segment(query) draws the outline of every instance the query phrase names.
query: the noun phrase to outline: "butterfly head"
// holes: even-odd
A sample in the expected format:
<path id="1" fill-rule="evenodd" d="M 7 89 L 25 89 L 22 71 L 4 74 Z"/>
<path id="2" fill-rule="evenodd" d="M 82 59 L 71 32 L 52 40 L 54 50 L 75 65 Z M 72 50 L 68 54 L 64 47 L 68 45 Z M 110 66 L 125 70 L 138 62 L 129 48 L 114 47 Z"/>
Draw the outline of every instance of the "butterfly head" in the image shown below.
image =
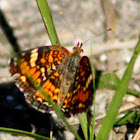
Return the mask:
<path id="1" fill-rule="evenodd" d="M 83 43 L 80 43 L 78 42 L 77 46 L 73 48 L 74 52 L 74 53 L 78 53 L 79 54 L 83 52 L 83 51 L 82 47 Z"/>

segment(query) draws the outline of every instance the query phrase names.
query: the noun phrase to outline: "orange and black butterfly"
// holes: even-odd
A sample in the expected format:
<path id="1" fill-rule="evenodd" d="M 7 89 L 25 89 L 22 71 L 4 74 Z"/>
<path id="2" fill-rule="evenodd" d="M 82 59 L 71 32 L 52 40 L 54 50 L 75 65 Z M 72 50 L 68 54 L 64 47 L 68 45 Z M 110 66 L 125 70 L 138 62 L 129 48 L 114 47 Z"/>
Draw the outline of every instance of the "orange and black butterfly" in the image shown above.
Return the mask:
<path id="1" fill-rule="evenodd" d="M 64 47 L 55 45 L 53 46 L 46 46 L 33 49 L 19 53 L 19 54 L 11 59 L 10 64 L 10 72 L 12 76 L 16 75 L 16 84 L 19 88 L 24 94 L 26 101 L 34 108 L 40 111 L 45 113 L 51 111 L 52 109 L 51 107 L 42 93 L 42 92 L 48 95 L 52 101 L 56 103 L 61 110 L 63 111 L 66 116 L 74 115 L 83 112 L 85 112 L 92 103 L 93 99 L 93 91 L 94 93 L 93 84 L 93 78 L 90 65 L 89 58 L 86 56 L 81 57 L 80 53 L 84 51 L 82 49 L 82 45 L 78 43 L 76 47 L 73 48 L 73 53 L 71 53 Z M 41 92 L 40 90 L 36 87 L 40 87 Z M 32 79 L 32 83 L 30 79 Z"/>

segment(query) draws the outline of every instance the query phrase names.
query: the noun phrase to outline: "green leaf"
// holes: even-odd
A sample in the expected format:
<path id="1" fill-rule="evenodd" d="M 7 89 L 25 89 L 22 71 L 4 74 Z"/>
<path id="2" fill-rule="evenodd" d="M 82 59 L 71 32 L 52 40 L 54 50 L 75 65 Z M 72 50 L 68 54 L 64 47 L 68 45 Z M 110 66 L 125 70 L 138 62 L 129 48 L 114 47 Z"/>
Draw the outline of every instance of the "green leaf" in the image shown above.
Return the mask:
<path id="1" fill-rule="evenodd" d="M 128 122 L 132 124 L 139 125 L 140 125 L 140 111 L 133 111 L 135 112 L 130 112 L 124 116 L 120 118 L 119 118 L 115 121 L 115 125 L 124 125 L 128 123 Z"/>
<path id="2" fill-rule="evenodd" d="M 116 73 L 112 72 L 114 73 L 110 73 L 102 75 L 99 82 L 98 87 L 98 89 L 104 89 L 102 88 L 112 89 L 116 89 L 120 82 L 120 80 L 118 76 L 117 77 Z"/>
<path id="3" fill-rule="evenodd" d="M 119 78 L 116 74 L 117 73 L 111 72 L 113 73 L 108 73 L 101 76 L 99 81 L 97 89 L 104 89 L 104 88 L 116 90 L 119 85 L 121 80 Z M 129 94 L 139 98 L 140 97 L 140 93 L 134 89 L 135 90 L 133 90 L 129 88 L 128 87 L 127 94 Z"/>

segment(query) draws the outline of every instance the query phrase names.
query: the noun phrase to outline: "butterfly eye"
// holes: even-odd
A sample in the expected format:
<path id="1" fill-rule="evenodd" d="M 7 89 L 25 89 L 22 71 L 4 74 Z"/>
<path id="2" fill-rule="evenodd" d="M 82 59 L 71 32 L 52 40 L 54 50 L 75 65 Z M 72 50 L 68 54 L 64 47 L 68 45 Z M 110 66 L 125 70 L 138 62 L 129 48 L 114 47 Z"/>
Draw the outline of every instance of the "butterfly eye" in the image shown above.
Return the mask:
<path id="1" fill-rule="evenodd" d="M 77 47 L 73 47 L 73 50 L 77 49 L 75 48 Z"/>

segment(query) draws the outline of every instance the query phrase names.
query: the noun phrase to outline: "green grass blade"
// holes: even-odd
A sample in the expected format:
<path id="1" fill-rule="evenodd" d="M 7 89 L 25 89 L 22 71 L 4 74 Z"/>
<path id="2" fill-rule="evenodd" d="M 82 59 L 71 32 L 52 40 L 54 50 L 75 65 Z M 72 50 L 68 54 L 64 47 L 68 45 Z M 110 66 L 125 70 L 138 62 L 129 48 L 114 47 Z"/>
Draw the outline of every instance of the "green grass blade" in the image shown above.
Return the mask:
<path id="1" fill-rule="evenodd" d="M 109 108 L 106 116 L 103 121 L 102 126 L 96 139 L 97 140 L 106 140 L 108 138 L 111 128 L 112 128 L 116 117 L 119 109 L 122 103 L 123 99 L 124 96 L 128 88 L 128 87 L 132 73 L 132 72 L 136 58 L 137 58 L 140 51 L 140 41 L 139 41 L 136 47 L 132 58 L 131 59 L 131 60 L 128 66 L 122 79 L 112 100 L 112 102 Z"/>
<path id="2" fill-rule="evenodd" d="M 16 135 L 27 136 L 34 138 L 38 140 L 51 140 L 49 138 L 35 134 L 33 134 L 33 133 L 21 130 L 14 129 L 8 128 L 0 127 L 0 131 L 2 132 L 9 133 Z"/>
<path id="3" fill-rule="evenodd" d="M 80 122 L 81 127 L 85 138 L 85 140 L 88 140 L 88 126 L 87 117 L 87 113 L 85 112 L 83 113 L 78 114 L 78 118 Z"/>
<path id="4" fill-rule="evenodd" d="M 93 97 L 94 95 L 93 99 L 94 97 L 93 102 L 93 107 L 94 105 L 93 114 L 93 118 L 90 120 L 93 120 L 92 124 L 90 121 L 89 126 L 89 140 L 94 140 L 95 128 L 95 121 L 96 113 L 95 108 L 96 104 L 95 99 L 96 101 L 96 92 L 95 79 L 95 75 L 94 64 L 92 60 L 91 63 L 89 64 L 91 64 L 91 68 L 93 76 L 93 81 L 94 93 Z M 94 56 L 92 54 L 90 55 L 93 56 L 93 57 L 90 58 L 93 59 Z M 92 47 L 90 48 L 92 49 Z M 90 51 L 92 52 L 92 50 Z"/>
<path id="5" fill-rule="evenodd" d="M 115 122 L 116 125 L 124 125 L 128 124 L 129 121 L 129 124 L 138 125 L 140 125 L 140 111 L 132 111 L 134 112 L 130 112 L 126 114 L 126 115 L 120 118 L 117 118 Z"/>
<path id="6" fill-rule="evenodd" d="M 95 130 L 94 132 L 95 128 L 95 127 L 91 125 L 90 125 L 89 129 L 90 135 L 89 140 L 94 140 L 94 136 Z M 94 122 L 94 124 L 95 124 L 95 123 Z"/>
<path id="7" fill-rule="evenodd" d="M 38 7 L 39 9 L 44 23 L 49 36 L 50 40 L 53 46 L 54 45 L 60 45 L 58 37 L 56 33 L 56 31 L 52 18 L 50 10 L 48 4 L 47 0 L 36 0 L 36 1 L 38 5 Z"/>

